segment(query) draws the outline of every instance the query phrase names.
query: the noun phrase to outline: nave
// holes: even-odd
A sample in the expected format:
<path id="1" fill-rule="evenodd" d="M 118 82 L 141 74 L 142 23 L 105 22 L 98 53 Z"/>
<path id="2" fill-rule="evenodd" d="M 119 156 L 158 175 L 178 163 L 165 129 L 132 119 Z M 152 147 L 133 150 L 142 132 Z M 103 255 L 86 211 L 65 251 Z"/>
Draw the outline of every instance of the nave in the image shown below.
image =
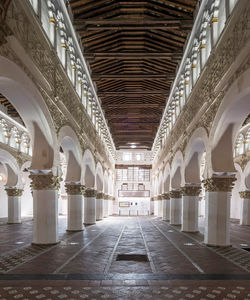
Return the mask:
<path id="1" fill-rule="evenodd" d="M 65 232 L 66 224 L 66 218 L 61 216 L 59 220 L 59 231 L 60 243 L 56 245 L 44 246 L 32 245 L 32 225 L 33 221 L 29 218 L 24 218 L 23 223 L 9 226 L 1 218 L 0 230 L 3 237 L 0 248 L 2 254 L 0 262 L 0 271 L 1 299 L 75 299 L 97 299 L 107 298 L 112 299 L 145 299 L 157 296 L 157 299 L 185 299 L 189 298 L 200 299 L 248 299 L 250 291 L 248 285 L 250 265 L 250 257 L 248 251 L 241 248 L 249 248 L 249 240 L 250 228 L 231 222 L 231 235 L 232 247 L 208 247 L 203 244 L 203 233 L 186 233 L 180 231 L 180 226 L 173 226 L 157 217 L 110 217 L 87 227 L 81 232 Z M 203 232 L 203 223 L 201 218 L 199 230 Z M 119 259 L 120 255 L 127 255 L 127 260 Z"/>

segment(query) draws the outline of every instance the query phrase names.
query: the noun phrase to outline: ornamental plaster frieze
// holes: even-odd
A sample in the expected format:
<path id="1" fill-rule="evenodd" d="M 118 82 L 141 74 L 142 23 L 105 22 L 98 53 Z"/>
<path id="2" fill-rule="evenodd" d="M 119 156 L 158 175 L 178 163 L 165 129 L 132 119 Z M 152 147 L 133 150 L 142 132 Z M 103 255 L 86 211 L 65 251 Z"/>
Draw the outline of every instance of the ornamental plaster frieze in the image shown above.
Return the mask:
<path id="1" fill-rule="evenodd" d="M 181 198 L 182 197 L 181 190 L 173 190 L 169 192 L 170 198 L 177 199 Z"/>
<path id="2" fill-rule="evenodd" d="M 245 153 L 234 158 L 234 162 L 240 165 L 241 169 L 244 170 L 247 164 L 250 160 L 250 151 L 249 151 L 245 152 Z"/>
<path id="3" fill-rule="evenodd" d="M 30 185 L 33 191 L 34 190 L 58 190 L 60 187 L 60 183 L 62 180 L 60 177 L 52 175 L 52 174 L 45 175 L 37 174 L 32 174 L 28 177 L 32 180 Z"/>
<path id="4" fill-rule="evenodd" d="M 206 191 L 209 192 L 231 192 L 234 184 L 234 181 L 236 181 L 236 179 L 234 175 L 232 176 L 218 176 L 206 179 L 201 182 L 205 185 L 204 186 Z"/>
<path id="5" fill-rule="evenodd" d="M 250 199 L 250 190 L 245 190 L 247 191 L 243 191 L 239 192 L 241 198 L 244 199 Z"/>
<path id="6" fill-rule="evenodd" d="M 84 191 L 84 196 L 87 198 L 96 198 L 97 194 L 97 190 L 89 188 L 86 188 L 85 193 Z"/>
<path id="7" fill-rule="evenodd" d="M 24 190 L 15 188 L 7 187 L 6 186 L 5 190 L 8 196 L 17 197 L 21 197 L 23 192 L 23 191 Z"/>
<path id="8" fill-rule="evenodd" d="M 183 196 L 199 196 L 199 195 L 201 191 L 201 186 L 187 185 L 181 188 L 181 192 Z"/>
<path id="9" fill-rule="evenodd" d="M 19 65 L 37 86 L 45 100 L 52 117 L 57 133 L 63 125 L 68 125 L 74 128 L 79 139 L 83 152 L 87 147 L 93 152 L 95 156 L 101 157 L 109 168 L 114 168 L 108 157 L 107 150 L 97 134 L 91 120 L 80 101 L 78 96 L 65 72 L 62 67 L 58 57 L 55 52 L 51 47 L 41 28 L 30 22 L 18 1 L 12 1 L 9 8 L 6 20 L 8 29 L 8 34 L 12 33 L 22 46 L 27 54 L 32 60 L 47 82 L 49 82 L 50 89 L 48 90 L 42 87 L 27 68 L 9 47 L 0 47 L 0 54 L 7 57 Z"/>
<path id="10" fill-rule="evenodd" d="M 177 119 L 173 129 L 169 135 L 165 144 L 158 156 L 155 166 L 155 170 L 159 167 L 161 163 L 166 157 L 166 153 L 172 150 L 179 148 L 184 152 L 186 146 L 189 138 L 194 130 L 199 127 L 204 127 L 208 133 L 210 132 L 214 119 L 221 102 L 232 83 L 239 78 L 242 73 L 250 67 L 250 57 L 249 53 L 244 52 L 245 58 L 241 60 L 235 71 L 231 69 L 232 64 L 240 53 L 249 40 L 250 36 L 249 24 L 250 22 L 250 1 L 241 1 L 235 9 L 225 29 L 223 34 L 209 57 L 205 67 L 195 85 L 186 103 Z M 226 73 L 228 80 L 224 81 L 222 86 L 218 89 L 218 84 L 225 76 Z M 198 121 L 193 122 L 194 118 Z"/>
<path id="11" fill-rule="evenodd" d="M 16 149 L 4 143 L 0 142 L 0 149 L 6 150 L 9 153 L 15 158 L 19 167 L 21 168 L 25 162 L 30 161 L 32 160 L 31 156 L 22 152 L 18 151 L 18 149 Z"/>
<path id="12" fill-rule="evenodd" d="M 80 184 L 65 184 L 66 191 L 68 195 L 82 195 L 84 194 L 85 186 Z"/>

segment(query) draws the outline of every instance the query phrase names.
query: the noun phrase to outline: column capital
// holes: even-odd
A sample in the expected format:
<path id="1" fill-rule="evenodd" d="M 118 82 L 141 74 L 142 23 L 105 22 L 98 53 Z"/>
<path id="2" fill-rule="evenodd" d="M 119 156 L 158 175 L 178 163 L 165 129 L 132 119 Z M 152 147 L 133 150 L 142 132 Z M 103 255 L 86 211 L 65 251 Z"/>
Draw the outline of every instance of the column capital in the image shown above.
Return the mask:
<path id="1" fill-rule="evenodd" d="M 250 199 L 250 190 L 245 190 L 247 191 L 243 191 L 239 192 L 241 198 L 246 199 Z"/>
<path id="2" fill-rule="evenodd" d="M 165 200 L 170 200 L 170 197 L 169 192 L 167 193 L 163 193 L 162 195 L 162 199 Z"/>
<path id="3" fill-rule="evenodd" d="M 18 196 L 18 197 L 22 196 L 23 190 L 23 189 L 14 188 L 10 187 L 6 187 L 5 190 L 8 196 Z"/>
<path id="4" fill-rule="evenodd" d="M 104 200 L 108 200 L 109 199 L 109 195 L 108 194 L 104 194 Z"/>
<path id="5" fill-rule="evenodd" d="M 204 185 L 206 191 L 209 192 L 231 192 L 232 189 L 234 184 L 234 181 L 236 181 L 235 175 L 230 175 L 232 176 L 214 176 L 210 178 L 203 180 L 202 182 Z"/>
<path id="6" fill-rule="evenodd" d="M 102 192 L 97 192 L 96 199 L 104 199 L 104 193 Z"/>
<path id="7" fill-rule="evenodd" d="M 62 181 L 61 177 L 55 176 L 51 174 L 33 174 L 29 175 L 29 177 L 32 181 L 31 184 L 31 188 L 34 190 L 58 190 L 60 187 L 60 182 Z"/>
<path id="8" fill-rule="evenodd" d="M 172 190 L 169 192 L 170 198 L 175 198 L 176 199 L 181 198 L 181 191 L 179 190 Z"/>
<path id="9" fill-rule="evenodd" d="M 199 195 L 201 191 L 201 186 L 199 185 L 185 185 L 185 186 L 181 188 L 181 192 L 183 196 L 199 196 Z"/>
<path id="10" fill-rule="evenodd" d="M 97 193 L 98 192 L 94 189 L 90 188 L 86 188 L 84 192 L 84 196 L 87 198 L 94 197 L 96 197 Z"/>
<path id="11" fill-rule="evenodd" d="M 162 200 L 162 195 L 158 195 L 157 198 L 157 200 Z"/>
<path id="12" fill-rule="evenodd" d="M 82 195 L 84 194 L 85 186 L 80 184 L 65 184 L 66 191 L 68 195 Z"/>
<path id="13" fill-rule="evenodd" d="M 113 197 L 110 195 L 108 195 L 108 200 L 113 200 Z"/>

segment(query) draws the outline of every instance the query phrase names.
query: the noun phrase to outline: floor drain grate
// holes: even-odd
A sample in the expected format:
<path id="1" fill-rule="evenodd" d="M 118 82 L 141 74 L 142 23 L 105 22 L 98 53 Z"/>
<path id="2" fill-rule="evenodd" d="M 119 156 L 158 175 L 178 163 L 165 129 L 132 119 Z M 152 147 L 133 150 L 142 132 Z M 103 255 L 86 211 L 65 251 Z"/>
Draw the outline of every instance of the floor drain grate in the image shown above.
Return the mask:
<path id="1" fill-rule="evenodd" d="M 250 248 L 246 248 L 242 247 L 244 248 L 240 248 L 246 251 L 250 252 Z"/>
<path id="2" fill-rule="evenodd" d="M 148 256 L 143 254 L 118 254 L 116 258 L 116 261 L 129 261 L 144 262 L 148 262 L 149 260 L 148 261 Z"/>

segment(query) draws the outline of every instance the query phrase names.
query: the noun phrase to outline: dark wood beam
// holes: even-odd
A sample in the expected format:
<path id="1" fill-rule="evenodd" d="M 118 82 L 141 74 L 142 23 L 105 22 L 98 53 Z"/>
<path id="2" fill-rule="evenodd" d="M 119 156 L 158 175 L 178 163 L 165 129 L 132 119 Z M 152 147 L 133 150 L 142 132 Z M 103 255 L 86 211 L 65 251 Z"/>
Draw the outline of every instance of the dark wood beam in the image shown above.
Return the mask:
<path id="1" fill-rule="evenodd" d="M 74 25 L 88 25 L 92 24 L 93 25 L 120 25 L 129 24 L 133 25 L 142 24 L 140 25 L 147 24 L 164 24 L 162 25 L 169 24 L 179 24 L 192 25 L 193 22 L 192 18 L 188 19 L 184 19 L 177 17 L 179 18 L 167 18 L 169 19 L 161 18 L 129 18 L 109 19 L 92 18 L 88 19 L 75 19 L 74 21 Z"/>
<path id="2" fill-rule="evenodd" d="M 172 52 L 149 52 L 136 52 L 132 53 L 128 52 L 124 53 L 115 52 L 111 53 L 107 52 L 85 53 L 84 54 L 85 58 L 90 59 L 100 59 L 111 60 L 115 59 L 119 60 L 130 59 L 139 59 L 137 58 L 144 59 L 172 59 L 177 58 L 175 59 L 181 58 L 182 54 L 182 52 L 174 51 Z"/>
<path id="3" fill-rule="evenodd" d="M 138 91 L 130 92 L 126 91 L 116 92 L 104 92 L 102 91 L 98 92 L 98 96 L 102 97 L 109 96 L 123 96 L 128 97 L 142 95 L 168 95 L 169 93 L 169 91 L 165 90 L 157 90 L 149 91 L 141 90 L 143 91 Z"/>
<path id="4" fill-rule="evenodd" d="M 174 75 L 172 74 L 122 74 L 102 74 L 92 73 L 91 77 L 92 77 L 93 80 L 110 79 L 115 80 L 126 80 L 130 81 L 145 79 L 162 79 L 167 80 L 174 79 Z"/>
<path id="5" fill-rule="evenodd" d="M 153 103 L 147 104 L 143 103 L 137 104 L 139 103 L 131 104 L 126 103 L 124 104 L 115 104 L 109 103 L 111 104 L 106 103 L 105 108 L 106 106 L 105 111 L 110 108 L 123 108 L 130 109 L 145 108 L 163 108 L 164 106 L 164 104 L 162 102 L 161 104 L 157 103 Z"/>

